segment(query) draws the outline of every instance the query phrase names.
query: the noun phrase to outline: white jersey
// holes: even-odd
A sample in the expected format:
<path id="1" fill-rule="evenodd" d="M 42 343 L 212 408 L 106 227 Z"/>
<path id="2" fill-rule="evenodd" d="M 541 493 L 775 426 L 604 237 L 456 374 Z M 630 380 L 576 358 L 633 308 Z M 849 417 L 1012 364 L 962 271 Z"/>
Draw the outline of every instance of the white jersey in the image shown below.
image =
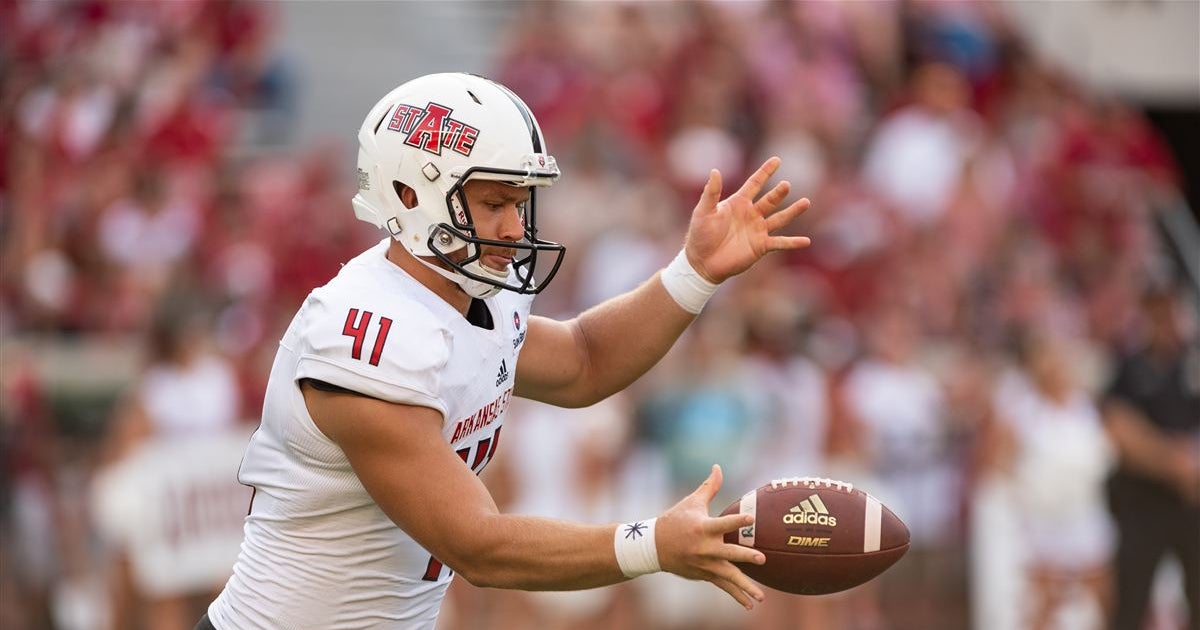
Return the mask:
<path id="1" fill-rule="evenodd" d="M 217 630 L 298 629 L 433 628 L 452 574 L 384 514 L 361 485 L 342 450 L 316 427 L 306 408 L 298 381 L 304 378 L 316 379 L 386 401 L 434 408 L 443 413 L 443 436 L 468 467 L 478 473 L 494 455 L 513 386 L 517 358 L 524 340 L 532 297 L 504 291 L 485 301 L 493 321 L 491 330 L 472 325 L 456 310 L 386 258 L 387 240 L 351 260 L 331 282 L 311 293 L 282 338 L 266 391 L 262 423 L 248 446 L 238 479 L 255 491 L 234 573 L 208 613 Z"/>

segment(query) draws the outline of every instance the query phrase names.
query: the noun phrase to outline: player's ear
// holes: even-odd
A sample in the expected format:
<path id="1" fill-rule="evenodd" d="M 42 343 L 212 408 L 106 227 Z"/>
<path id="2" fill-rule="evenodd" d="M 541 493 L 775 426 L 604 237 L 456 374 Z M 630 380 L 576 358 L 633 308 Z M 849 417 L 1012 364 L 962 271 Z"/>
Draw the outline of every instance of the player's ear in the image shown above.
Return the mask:
<path id="1" fill-rule="evenodd" d="M 394 180 L 393 183 L 394 189 L 397 195 L 406 208 L 411 209 L 415 207 L 418 202 L 415 190 L 411 187 L 398 181 Z"/>

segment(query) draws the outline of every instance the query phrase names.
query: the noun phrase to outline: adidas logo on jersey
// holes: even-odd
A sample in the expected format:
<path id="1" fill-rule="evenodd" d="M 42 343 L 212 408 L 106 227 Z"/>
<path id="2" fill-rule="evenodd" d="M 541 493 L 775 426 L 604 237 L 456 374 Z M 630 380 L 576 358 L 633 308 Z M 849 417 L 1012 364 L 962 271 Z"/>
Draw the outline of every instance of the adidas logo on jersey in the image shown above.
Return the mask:
<path id="1" fill-rule="evenodd" d="M 783 517 L 783 523 L 791 525 L 800 525 L 804 524 L 815 525 L 823 525 L 836 528 L 836 517 L 830 515 L 828 510 L 818 495 L 814 494 L 790 509 Z"/>
<path id="2" fill-rule="evenodd" d="M 502 360 L 496 379 L 495 385 L 499 386 L 508 380 L 509 380 L 510 376 L 506 366 L 506 362 Z"/>

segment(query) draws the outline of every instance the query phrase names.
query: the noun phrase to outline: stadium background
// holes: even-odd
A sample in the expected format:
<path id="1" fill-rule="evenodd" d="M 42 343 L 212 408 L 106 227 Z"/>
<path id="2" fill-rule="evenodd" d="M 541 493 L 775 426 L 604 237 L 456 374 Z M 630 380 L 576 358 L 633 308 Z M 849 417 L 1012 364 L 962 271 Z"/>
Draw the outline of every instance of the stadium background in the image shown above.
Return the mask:
<path id="1" fill-rule="evenodd" d="M 627 392 L 591 409 L 566 412 L 525 403 L 511 409 L 504 445 L 485 477 L 503 508 L 601 522 L 659 512 L 692 487 L 715 460 L 728 474 L 721 503 L 779 474 L 821 474 L 862 483 L 910 523 L 915 541 L 909 556 L 875 583 L 819 600 L 776 596 L 746 616 L 710 586 L 658 576 L 583 594 L 528 594 L 479 590 L 457 581 L 444 611 L 444 627 L 1028 628 L 1026 519 L 1013 500 L 1031 489 L 1015 468 L 1025 424 L 1011 417 L 1038 378 L 1060 376 L 1082 409 L 1096 411 L 1123 355 L 1145 336 L 1147 290 L 1180 285 L 1179 317 L 1195 344 L 1198 167 L 1200 82 L 1196 2 L 1028 3 L 297 3 L 0 2 L 0 394 L 0 626 L 7 628 L 189 628 L 232 561 L 248 491 L 230 482 L 256 416 L 276 339 L 305 294 L 378 236 L 352 218 L 354 131 L 376 97 L 407 78 L 439 69 L 479 71 L 512 86 L 536 111 L 566 177 L 541 199 L 542 236 L 568 245 L 567 265 L 536 307 L 550 315 L 570 315 L 645 278 L 673 256 L 705 172 L 715 165 L 733 182 L 765 155 L 780 154 L 794 189 L 815 201 L 796 231 L 814 236 L 811 250 L 770 260 L 724 289 L 664 363 Z M 1179 628 L 1179 573 L 1168 566 L 1159 577 L 1153 628 Z M 1100 611 L 1075 590 L 1055 614 L 1054 628 L 1098 628 Z M 1080 465 L 1081 477 L 1043 474 L 1036 486 L 1098 497 L 1102 472 Z M 1064 440 L 1061 461 L 1112 463 L 1111 447 Z M 1050 376 L 1018 356 L 1031 347 L 1042 351 Z"/>

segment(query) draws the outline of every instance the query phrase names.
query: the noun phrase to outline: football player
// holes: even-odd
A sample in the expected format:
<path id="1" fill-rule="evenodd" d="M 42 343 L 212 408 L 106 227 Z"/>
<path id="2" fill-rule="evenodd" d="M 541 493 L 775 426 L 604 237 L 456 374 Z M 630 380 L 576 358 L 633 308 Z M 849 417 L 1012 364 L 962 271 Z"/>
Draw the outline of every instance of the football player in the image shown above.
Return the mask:
<path id="1" fill-rule="evenodd" d="M 477 475 L 497 451 L 506 408 L 514 394 L 565 407 L 588 406 L 631 384 L 665 354 L 722 281 L 742 272 L 771 251 L 805 248 L 807 237 L 771 235 L 808 208 L 807 199 L 783 206 L 790 187 L 785 181 L 760 194 L 780 162 L 770 158 L 734 193 L 722 200 L 721 174 L 713 170 L 692 216 L 683 249 L 670 265 L 638 288 L 563 322 L 529 315 L 533 296 L 547 286 L 561 262 L 564 247 L 539 238 L 535 190 L 554 183 L 560 174 L 535 118 L 522 100 L 501 84 L 469 74 L 434 74 L 403 83 L 372 107 L 359 132 L 358 191 L 352 202 L 357 217 L 388 231 L 389 236 L 345 265 L 335 278 L 309 295 L 282 338 L 267 389 L 261 425 L 247 448 L 239 479 L 255 491 L 234 573 L 199 627 L 226 630 L 261 628 L 432 628 L 454 572 L 476 585 L 527 590 L 571 590 L 603 586 L 657 570 L 712 582 L 748 609 L 764 595 L 732 562 L 764 562 L 759 551 L 723 542 L 723 535 L 753 522 L 747 514 L 710 518 L 707 505 L 722 484 L 718 466 L 695 492 L 656 518 L 623 524 L 591 525 L 501 513 Z"/>

